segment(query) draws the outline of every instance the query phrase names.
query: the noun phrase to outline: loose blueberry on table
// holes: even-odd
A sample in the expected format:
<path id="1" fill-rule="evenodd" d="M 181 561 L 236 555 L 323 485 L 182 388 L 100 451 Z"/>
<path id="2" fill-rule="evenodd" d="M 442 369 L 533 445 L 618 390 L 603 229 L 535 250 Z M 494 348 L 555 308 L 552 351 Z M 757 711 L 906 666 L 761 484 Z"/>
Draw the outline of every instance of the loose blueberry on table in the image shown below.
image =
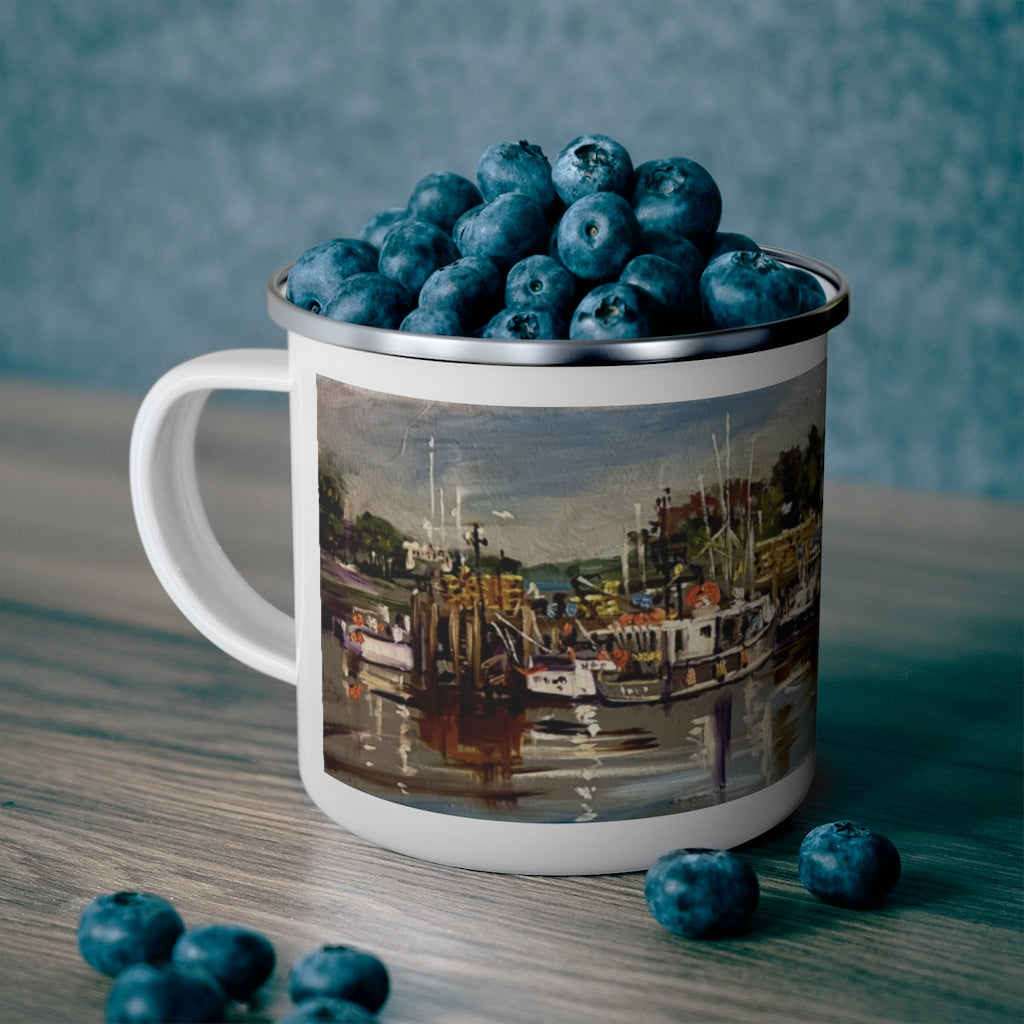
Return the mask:
<path id="1" fill-rule="evenodd" d="M 718 938 L 738 932 L 752 916 L 759 902 L 759 884 L 755 873 L 746 861 L 732 851 L 703 849 L 681 849 L 663 855 L 648 869 L 645 879 L 645 897 L 652 915 L 667 930 L 689 938 L 702 939 Z"/>
<path id="2" fill-rule="evenodd" d="M 357 1003 L 332 997 L 313 997 L 299 1004 L 283 1017 L 277 1018 L 276 1024 L 371 1024 L 375 1019 L 374 1015 Z"/>
<path id="3" fill-rule="evenodd" d="M 898 881 L 901 871 L 901 858 L 895 845 L 887 838 L 864 826 L 848 821 L 837 821 L 818 826 L 810 831 L 801 843 L 798 856 L 799 879 L 810 892 L 825 902 L 845 908 L 862 909 L 879 906 Z"/>
<path id="4" fill-rule="evenodd" d="M 202 967 L 214 977 L 229 997 L 240 1002 L 248 1002 L 254 993 L 268 978 L 274 969 L 276 957 L 272 944 L 262 934 L 234 924 L 210 923 L 188 929 L 179 937 L 172 951 L 172 961 L 179 964 Z"/>
<path id="5" fill-rule="evenodd" d="M 390 987 L 389 974 L 382 961 L 370 953 L 342 945 L 325 945 L 311 951 L 295 962 L 289 975 L 288 988 L 290 998 L 297 1004 L 316 997 L 330 997 L 356 1003 L 375 1014 L 387 999 Z"/>
<path id="6" fill-rule="evenodd" d="M 183 920 L 173 906 L 161 896 L 146 892 L 120 891 L 99 896 L 89 902 L 80 916 L 77 931 L 78 948 L 84 960 L 97 971 L 113 977 L 135 963 L 160 963 L 169 960 L 175 943 L 184 930 Z"/>
<path id="7" fill-rule="evenodd" d="M 172 963 L 158 964 L 139 963 L 127 968 L 117 976 L 108 994 L 104 1008 L 105 1024 L 214 1024 L 223 1021 L 226 1013 L 227 997 L 215 979 L 201 967 Z"/>

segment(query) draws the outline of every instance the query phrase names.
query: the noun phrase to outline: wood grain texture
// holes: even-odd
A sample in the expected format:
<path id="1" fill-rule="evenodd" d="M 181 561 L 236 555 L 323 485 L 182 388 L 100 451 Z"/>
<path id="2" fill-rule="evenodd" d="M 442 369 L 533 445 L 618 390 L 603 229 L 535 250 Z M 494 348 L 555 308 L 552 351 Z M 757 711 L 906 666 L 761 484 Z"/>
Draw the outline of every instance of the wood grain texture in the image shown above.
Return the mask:
<path id="1" fill-rule="evenodd" d="M 340 941 L 377 952 L 392 971 L 393 993 L 379 1017 L 383 1024 L 414 1022 L 801 1022 L 1020 1021 L 1022 1013 L 1021 705 L 1022 511 L 1020 507 L 830 484 L 827 492 L 817 779 L 808 800 L 788 821 L 743 849 L 760 876 L 763 899 L 747 934 L 702 944 L 660 930 L 645 908 L 642 874 L 586 878 L 500 876 L 432 866 L 376 849 L 329 823 L 306 797 L 296 770 L 294 690 L 239 665 L 198 636 L 162 593 L 137 540 L 128 497 L 127 452 L 134 401 L 8 382 L 0 384 L 0 652 L 0 1019 L 7 1024 L 100 1021 L 108 982 L 79 960 L 74 939 L 77 917 L 90 897 L 119 888 L 145 888 L 171 897 L 188 922 L 235 920 L 263 930 L 278 948 L 279 966 L 259 1006 L 232 1019 L 269 1022 L 285 1010 L 287 966 L 317 944 Z M 220 406 L 208 410 L 201 428 L 200 466 L 211 515 L 227 551 L 260 590 L 286 609 L 292 603 L 285 410 L 254 411 Z M 889 834 L 904 856 L 904 877 L 881 911 L 858 913 L 827 907 L 802 890 L 795 873 L 796 848 L 809 827 L 846 815 Z"/>

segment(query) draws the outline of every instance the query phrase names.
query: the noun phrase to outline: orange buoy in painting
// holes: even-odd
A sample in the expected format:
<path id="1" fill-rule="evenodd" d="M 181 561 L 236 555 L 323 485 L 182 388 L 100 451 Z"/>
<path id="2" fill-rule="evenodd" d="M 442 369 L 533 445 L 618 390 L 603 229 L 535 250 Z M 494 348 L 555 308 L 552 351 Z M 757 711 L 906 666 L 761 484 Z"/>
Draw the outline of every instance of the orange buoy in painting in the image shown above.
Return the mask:
<path id="1" fill-rule="evenodd" d="M 694 608 L 718 604 L 721 596 L 720 589 L 714 582 L 709 581 L 689 588 L 684 595 L 685 604 L 692 609 Z"/>

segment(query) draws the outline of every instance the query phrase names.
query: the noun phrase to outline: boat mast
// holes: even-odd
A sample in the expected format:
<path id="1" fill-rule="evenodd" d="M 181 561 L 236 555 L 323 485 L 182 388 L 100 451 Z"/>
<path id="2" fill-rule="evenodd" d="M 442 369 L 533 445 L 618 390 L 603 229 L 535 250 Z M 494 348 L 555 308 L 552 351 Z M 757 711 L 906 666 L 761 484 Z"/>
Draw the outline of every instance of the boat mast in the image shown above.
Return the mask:
<path id="1" fill-rule="evenodd" d="M 747 540 L 745 556 L 745 578 L 744 582 L 747 598 L 751 597 L 753 593 L 755 570 L 755 561 L 754 538 L 752 510 L 752 482 L 754 443 L 751 439 L 747 484 Z"/>
<path id="2" fill-rule="evenodd" d="M 622 578 L 623 594 L 628 595 L 630 590 L 629 579 L 629 532 L 628 525 L 624 524 L 623 529 L 623 539 L 621 553 L 621 572 Z"/>
<path id="3" fill-rule="evenodd" d="M 726 416 L 726 468 L 724 489 L 723 493 L 725 504 L 725 535 L 727 564 L 728 568 L 727 577 L 731 594 L 734 568 L 732 553 L 731 508 L 731 426 L 730 415 L 727 411 Z"/>
<path id="4" fill-rule="evenodd" d="M 445 508 L 443 487 L 439 487 L 438 492 L 440 517 L 439 522 L 440 527 L 439 544 L 441 549 L 445 549 Z"/>
<path id="5" fill-rule="evenodd" d="M 646 590 L 646 547 L 644 542 L 641 524 L 641 503 L 637 502 L 634 505 L 637 544 L 638 562 L 638 567 L 640 575 L 641 588 Z"/>
<path id="6" fill-rule="evenodd" d="M 712 432 L 712 441 L 715 455 L 723 519 L 723 525 L 720 532 L 724 540 L 724 564 L 723 575 L 725 581 L 731 592 L 732 576 L 732 567 L 730 537 L 730 513 L 727 488 L 723 480 L 721 458 L 716 435 Z M 729 419 L 727 414 L 726 426 L 727 456 L 728 454 L 728 443 Z"/>
<path id="7" fill-rule="evenodd" d="M 708 549 L 710 575 L 713 580 L 715 576 L 715 566 L 713 546 L 713 540 L 710 523 L 708 516 L 708 511 L 704 480 L 703 474 L 699 474 L 698 478 L 700 491 L 703 515 L 708 535 Z"/>
<path id="8" fill-rule="evenodd" d="M 433 545 L 433 529 L 435 518 L 436 503 L 434 485 L 434 458 L 435 438 L 431 436 L 428 443 L 429 457 L 429 481 L 430 503 L 430 514 L 428 530 L 428 538 Z"/>
<path id="9" fill-rule="evenodd" d="M 462 507 L 462 496 L 461 487 L 457 485 L 456 488 L 455 525 L 456 537 L 456 545 L 460 544 L 463 538 L 462 521 L 461 515 Z"/>

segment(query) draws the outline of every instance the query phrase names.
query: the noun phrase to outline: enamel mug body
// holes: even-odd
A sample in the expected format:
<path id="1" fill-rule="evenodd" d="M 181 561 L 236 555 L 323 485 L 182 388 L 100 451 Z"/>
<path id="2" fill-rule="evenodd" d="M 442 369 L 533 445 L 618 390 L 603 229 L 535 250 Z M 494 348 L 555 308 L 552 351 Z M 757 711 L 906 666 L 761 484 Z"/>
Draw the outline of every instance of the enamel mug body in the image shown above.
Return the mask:
<path id="1" fill-rule="evenodd" d="M 814 774 L 827 348 L 828 332 L 848 315 L 849 289 L 841 274 L 814 260 L 773 250 L 773 256 L 816 273 L 828 297 L 821 309 L 766 327 L 627 342 L 505 341 L 431 337 L 331 321 L 290 305 L 284 297 L 287 267 L 268 282 L 267 312 L 287 332 L 287 348 L 218 351 L 175 367 L 155 384 L 139 410 L 130 450 L 132 495 L 140 536 L 161 583 L 191 622 L 214 643 L 250 667 L 297 686 L 299 773 L 314 804 L 342 827 L 387 848 L 440 863 L 502 872 L 577 874 L 640 870 L 676 847 L 735 847 L 779 823 L 802 801 Z M 203 510 L 194 470 L 195 431 L 206 397 L 217 389 L 274 390 L 289 394 L 296 613 L 287 616 L 256 593 L 224 555 Z"/>

